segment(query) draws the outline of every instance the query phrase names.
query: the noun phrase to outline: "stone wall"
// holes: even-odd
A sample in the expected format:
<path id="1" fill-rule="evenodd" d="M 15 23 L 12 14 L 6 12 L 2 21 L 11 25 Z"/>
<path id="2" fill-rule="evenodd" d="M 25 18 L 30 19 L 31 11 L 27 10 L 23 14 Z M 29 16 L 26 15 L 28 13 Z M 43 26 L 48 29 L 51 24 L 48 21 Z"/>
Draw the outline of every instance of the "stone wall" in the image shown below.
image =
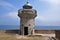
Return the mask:
<path id="1" fill-rule="evenodd" d="M 55 30 L 56 38 L 59 40 L 60 40 L 60 30 Z"/>
<path id="2" fill-rule="evenodd" d="M 19 30 L 0 30 L 0 34 L 3 33 L 3 34 L 6 33 L 15 34 L 19 34 Z"/>
<path id="3" fill-rule="evenodd" d="M 3 34 L 7 31 L 5 30 L 0 30 L 0 35 L 2 33 Z"/>
<path id="4" fill-rule="evenodd" d="M 43 34 L 45 33 L 45 34 L 55 34 L 55 30 L 35 30 L 35 33 L 42 33 Z M 19 34 L 19 30 L 0 30 L 0 33 L 15 33 L 15 34 Z M 60 35 L 60 31 L 58 31 L 56 30 L 56 37 L 58 37 L 59 36 L 60 37 L 59 35 Z M 59 35 L 58 34 L 59 34 Z"/>
<path id="5" fill-rule="evenodd" d="M 55 34 L 55 30 L 35 30 L 35 33 L 47 34 Z"/>

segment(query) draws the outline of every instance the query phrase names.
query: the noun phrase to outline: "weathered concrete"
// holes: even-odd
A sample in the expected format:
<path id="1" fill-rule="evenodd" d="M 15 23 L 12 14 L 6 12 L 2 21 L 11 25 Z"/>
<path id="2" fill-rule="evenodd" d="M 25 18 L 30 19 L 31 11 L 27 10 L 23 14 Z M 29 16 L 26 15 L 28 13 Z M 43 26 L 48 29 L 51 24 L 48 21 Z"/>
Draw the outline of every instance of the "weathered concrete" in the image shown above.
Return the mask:
<path id="1" fill-rule="evenodd" d="M 27 4 L 23 6 L 23 9 L 19 9 L 18 11 L 18 15 L 20 18 L 20 34 L 22 35 L 26 35 L 24 34 L 29 35 L 33 35 L 34 33 L 34 28 L 35 22 L 34 24 L 35 19 L 36 15 L 37 17 L 36 10 L 32 9 L 32 6 L 28 5 L 28 2 Z"/>

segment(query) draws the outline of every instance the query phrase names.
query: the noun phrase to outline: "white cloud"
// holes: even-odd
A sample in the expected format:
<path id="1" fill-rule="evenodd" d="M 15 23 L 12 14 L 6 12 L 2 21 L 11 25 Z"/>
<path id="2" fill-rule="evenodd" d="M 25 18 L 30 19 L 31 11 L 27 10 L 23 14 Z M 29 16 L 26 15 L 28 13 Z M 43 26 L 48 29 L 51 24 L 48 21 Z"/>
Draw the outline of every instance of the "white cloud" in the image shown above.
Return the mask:
<path id="1" fill-rule="evenodd" d="M 15 19 L 18 18 L 18 12 L 10 12 L 8 13 L 4 16 Z"/>
<path id="2" fill-rule="evenodd" d="M 1 17 L 0 15 L 0 24 L 3 25 L 19 25 L 20 19 L 17 15 L 19 13 L 15 11 L 14 12 L 10 12 L 2 15 Z"/>
<path id="3" fill-rule="evenodd" d="M 60 0 L 38 0 L 41 1 L 45 1 L 52 4 L 60 4 Z"/>
<path id="4" fill-rule="evenodd" d="M 37 21 L 37 19 L 41 21 L 46 21 L 46 18 L 42 16 L 38 15 L 36 18 Z"/>
<path id="5" fill-rule="evenodd" d="M 38 1 L 43 1 L 47 3 L 48 5 L 48 2 L 50 6 L 51 6 L 49 10 L 46 10 L 42 16 L 44 16 L 45 17 L 47 21 L 59 21 L 60 19 L 60 15 L 59 17 L 60 13 L 60 10 L 59 12 L 60 6 L 59 7 L 60 3 L 60 0 L 40 0 Z"/>
<path id="6" fill-rule="evenodd" d="M 0 0 L 0 6 L 7 8 L 14 8 L 14 6 L 12 4 L 2 0 Z"/>

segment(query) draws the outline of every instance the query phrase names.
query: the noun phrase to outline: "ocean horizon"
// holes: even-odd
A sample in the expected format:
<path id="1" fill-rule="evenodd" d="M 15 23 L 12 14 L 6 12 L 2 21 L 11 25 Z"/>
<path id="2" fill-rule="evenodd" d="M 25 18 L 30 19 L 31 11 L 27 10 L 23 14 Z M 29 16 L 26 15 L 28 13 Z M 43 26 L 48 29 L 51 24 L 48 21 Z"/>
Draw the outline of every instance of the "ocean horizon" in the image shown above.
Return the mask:
<path id="1" fill-rule="evenodd" d="M 34 29 L 39 30 L 60 30 L 60 26 L 35 26 Z M 19 30 L 20 28 L 20 26 L 18 25 L 0 25 L 0 30 Z"/>

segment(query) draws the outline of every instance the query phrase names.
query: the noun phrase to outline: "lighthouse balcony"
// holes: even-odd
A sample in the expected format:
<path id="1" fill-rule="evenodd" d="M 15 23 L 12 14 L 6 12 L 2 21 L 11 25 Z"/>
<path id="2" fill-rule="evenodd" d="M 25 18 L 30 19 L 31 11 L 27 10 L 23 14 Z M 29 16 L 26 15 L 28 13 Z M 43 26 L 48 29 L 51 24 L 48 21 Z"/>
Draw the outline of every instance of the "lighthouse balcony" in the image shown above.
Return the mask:
<path id="1" fill-rule="evenodd" d="M 25 13 L 24 14 L 26 13 L 27 14 L 36 14 L 37 13 L 36 10 L 32 9 L 22 9 L 18 10 L 19 14 Z"/>

